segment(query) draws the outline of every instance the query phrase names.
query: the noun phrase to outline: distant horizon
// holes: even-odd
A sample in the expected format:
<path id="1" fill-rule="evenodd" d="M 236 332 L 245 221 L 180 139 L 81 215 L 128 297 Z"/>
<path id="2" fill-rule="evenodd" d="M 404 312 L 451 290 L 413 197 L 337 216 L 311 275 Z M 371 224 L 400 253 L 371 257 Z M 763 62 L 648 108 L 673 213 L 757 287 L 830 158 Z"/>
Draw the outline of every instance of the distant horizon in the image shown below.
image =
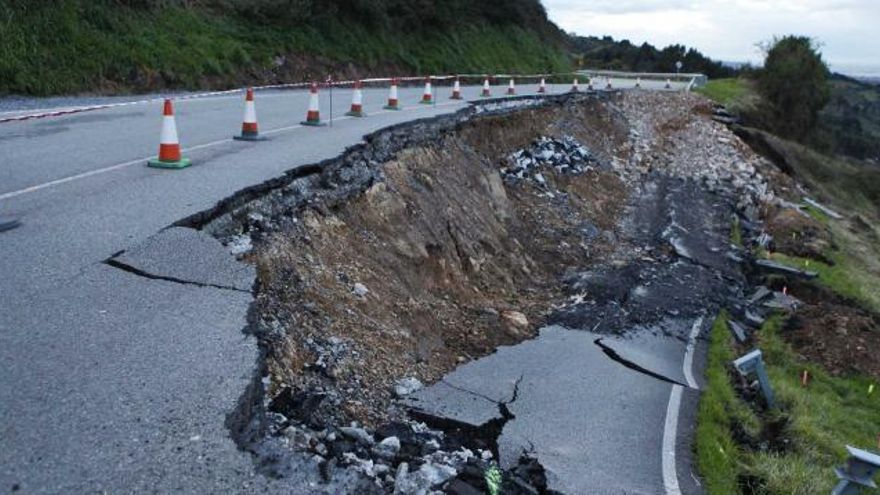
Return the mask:
<path id="1" fill-rule="evenodd" d="M 880 61 L 873 44 L 864 42 L 873 38 L 880 21 L 880 0 L 722 0 L 589 0 L 542 0 L 551 20 L 563 30 L 585 36 L 610 36 L 616 40 L 626 39 L 637 46 L 645 42 L 660 48 L 677 43 L 695 49 L 714 60 L 760 65 L 764 57 L 756 45 L 778 36 L 792 34 L 808 36 L 817 40 L 824 59 L 834 71 L 853 76 L 880 77 Z"/>
<path id="2" fill-rule="evenodd" d="M 837 73 L 853 77 L 857 77 L 880 78 L 880 64 L 869 65 L 867 64 L 837 64 L 825 61 L 831 71 Z M 755 62 L 731 60 L 716 60 L 727 65 L 740 66 L 750 64 L 757 67 L 761 66 L 763 62 Z"/>

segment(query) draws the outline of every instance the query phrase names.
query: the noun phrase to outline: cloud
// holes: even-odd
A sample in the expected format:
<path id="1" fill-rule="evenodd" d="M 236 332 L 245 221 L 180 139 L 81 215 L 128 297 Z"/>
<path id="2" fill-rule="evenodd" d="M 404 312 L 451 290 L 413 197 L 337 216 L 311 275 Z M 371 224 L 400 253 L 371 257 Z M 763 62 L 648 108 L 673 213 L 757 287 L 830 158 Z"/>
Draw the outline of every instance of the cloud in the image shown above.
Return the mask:
<path id="1" fill-rule="evenodd" d="M 755 45 L 776 35 L 799 34 L 813 37 L 821 41 L 826 59 L 840 63 L 880 64 L 880 58 L 876 54 L 875 32 L 880 22 L 880 0 L 642 0 L 600 0 L 586 1 L 564 0 L 543 0 L 551 18 L 564 29 L 586 35 L 609 35 L 638 44 L 645 41 L 662 46 L 679 43 L 694 47 L 717 59 L 759 61 L 762 57 Z"/>

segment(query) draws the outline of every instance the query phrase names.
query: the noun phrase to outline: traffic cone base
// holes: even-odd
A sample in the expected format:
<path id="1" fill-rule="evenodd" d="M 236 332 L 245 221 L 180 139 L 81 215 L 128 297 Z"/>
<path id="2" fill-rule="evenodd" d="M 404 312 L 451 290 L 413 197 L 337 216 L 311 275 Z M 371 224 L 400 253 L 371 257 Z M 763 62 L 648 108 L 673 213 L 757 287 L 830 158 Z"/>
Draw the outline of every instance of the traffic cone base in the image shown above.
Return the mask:
<path id="1" fill-rule="evenodd" d="M 424 99 L 420 100 L 420 104 L 430 105 L 433 104 L 433 99 L 427 98 L 422 98 Z"/>
<path id="2" fill-rule="evenodd" d="M 148 165 L 150 167 L 156 168 L 171 169 L 182 169 L 191 166 L 191 160 L 187 158 L 182 158 L 177 161 L 164 161 L 157 159 L 149 160 Z"/>
<path id="3" fill-rule="evenodd" d="M 359 111 L 351 110 L 344 115 L 348 116 L 355 117 L 359 118 L 366 117 L 366 113 L 362 111 Z"/>
<path id="4" fill-rule="evenodd" d="M 392 105 L 390 104 L 383 107 L 383 109 L 387 110 L 398 111 L 402 110 L 401 106 L 398 104 Z"/>
<path id="5" fill-rule="evenodd" d="M 268 139 L 267 137 L 257 134 L 247 133 L 243 133 L 240 135 L 233 136 L 233 140 L 246 141 L 267 141 Z"/>
<path id="6" fill-rule="evenodd" d="M 319 120 L 306 120 L 299 123 L 304 126 L 317 127 L 322 127 L 327 125 L 327 124 Z"/>

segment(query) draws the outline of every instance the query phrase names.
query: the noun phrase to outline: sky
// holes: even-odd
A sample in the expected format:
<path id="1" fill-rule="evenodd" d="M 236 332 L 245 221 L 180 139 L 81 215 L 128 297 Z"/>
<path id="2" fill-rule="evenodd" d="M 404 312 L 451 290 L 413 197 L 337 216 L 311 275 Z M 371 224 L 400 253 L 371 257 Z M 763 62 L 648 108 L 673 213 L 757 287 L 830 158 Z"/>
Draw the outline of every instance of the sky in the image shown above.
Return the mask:
<path id="1" fill-rule="evenodd" d="M 646 41 L 659 47 L 677 43 L 692 47 L 717 60 L 760 62 L 764 57 L 755 44 L 772 39 L 774 35 L 798 34 L 813 37 L 822 44 L 821 50 L 826 61 L 834 67 L 852 67 L 880 70 L 880 0 L 568 0 L 542 0 L 550 18 L 564 30 L 584 35 L 609 35 L 617 39 L 628 39 L 636 45 Z"/>

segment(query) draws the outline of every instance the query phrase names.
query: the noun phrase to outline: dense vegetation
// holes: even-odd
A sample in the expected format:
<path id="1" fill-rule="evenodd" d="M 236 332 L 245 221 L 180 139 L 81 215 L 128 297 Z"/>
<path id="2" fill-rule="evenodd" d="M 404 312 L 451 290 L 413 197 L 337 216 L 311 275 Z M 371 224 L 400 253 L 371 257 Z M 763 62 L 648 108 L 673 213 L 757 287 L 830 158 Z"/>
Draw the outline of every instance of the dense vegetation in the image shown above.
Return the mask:
<path id="1" fill-rule="evenodd" d="M 579 65 L 586 68 L 648 72 L 675 72 L 677 62 L 682 62 L 682 72 L 703 73 L 713 79 L 735 76 L 736 70 L 719 62 L 711 60 L 695 49 L 676 44 L 659 49 L 647 43 L 635 45 L 627 40 L 617 41 L 608 36 L 600 38 L 593 36 L 571 36 L 571 47 Z"/>
<path id="2" fill-rule="evenodd" d="M 874 426 L 880 418 L 874 397 L 867 392 L 874 381 L 863 375 L 833 376 L 820 366 L 804 360 L 780 335 L 784 319 L 777 317 L 771 318 L 757 334 L 757 344 L 763 352 L 768 373 L 780 406 L 779 410 L 758 412 L 738 395 L 731 382 L 730 362 L 746 350 L 735 346 L 722 313 L 713 327 L 706 373 L 708 384 L 699 408 L 696 444 L 696 462 L 703 476 L 708 494 L 763 493 L 774 495 L 829 493 L 837 480 L 831 468 L 843 462 L 843 446 L 848 444 L 871 449 L 876 441 Z M 806 368 L 811 376 L 809 388 L 801 386 L 800 376 Z M 772 439 L 776 430 L 789 441 L 779 446 L 781 439 Z"/>
<path id="3" fill-rule="evenodd" d="M 830 101 L 820 113 L 820 130 L 819 139 L 823 149 L 860 159 L 869 159 L 880 165 L 880 85 L 867 83 L 836 74 L 830 80 Z"/>
<path id="4" fill-rule="evenodd" d="M 0 93 L 47 94 L 86 91 L 152 90 L 162 88 L 194 88 L 229 86 L 248 82 L 304 80 L 330 74 L 373 74 L 390 71 L 420 74 L 435 72 L 567 70 L 571 67 L 564 49 L 565 37 L 547 18 L 539 0 L 489 1 L 311 0 L 1 0 L 0 9 Z"/>
<path id="5" fill-rule="evenodd" d="M 829 155 L 841 155 L 863 161 L 870 168 L 862 174 L 872 174 L 877 172 L 875 165 L 880 164 L 880 86 L 863 82 L 837 74 L 830 73 L 814 41 L 806 37 L 789 36 L 775 40 L 767 46 L 767 56 L 763 68 L 744 72 L 739 78 L 715 79 L 700 91 L 743 116 L 745 125 L 763 130 L 810 147 L 814 151 Z M 876 182 L 871 181 L 870 187 L 876 187 Z"/>
<path id="6" fill-rule="evenodd" d="M 782 137 L 802 141 L 809 138 L 810 134 L 816 130 L 819 112 L 829 102 L 830 92 L 828 81 L 829 70 L 812 39 L 801 36 L 787 36 L 773 41 L 767 50 L 764 66 L 758 73 L 757 86 L 766 103 L 766 110 L 773 130 Z"/>

